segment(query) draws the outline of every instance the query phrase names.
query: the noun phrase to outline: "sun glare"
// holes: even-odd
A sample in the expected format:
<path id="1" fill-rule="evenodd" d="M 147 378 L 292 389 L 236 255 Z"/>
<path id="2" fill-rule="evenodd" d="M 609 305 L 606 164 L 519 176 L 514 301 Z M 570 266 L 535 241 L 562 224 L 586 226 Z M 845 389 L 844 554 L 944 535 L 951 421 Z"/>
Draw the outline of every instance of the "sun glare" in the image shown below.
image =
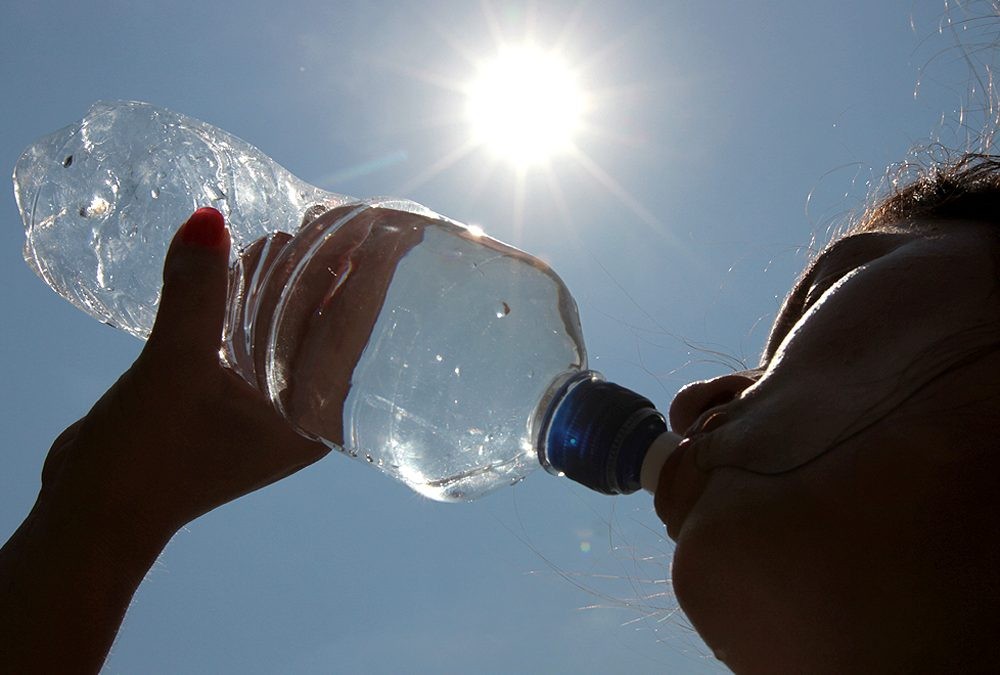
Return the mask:
<path id="1" fill-rule="evenodd" d="M 671 245 L 678 245 L 669 228 L 589 152 L 588 145 L 603 143 L 601 157 L 608 155 L 609 141 L 633 148 L 642 146 L 643 140 L 621 132 L 608 118 L 620 92 L 626 96 L 646 88 L 642 83 L 628 84 L 605 79 L 614 75 L 604 62 L 610 48 L 585 49 L 574 34 L 575 19 L 561 26 L 544 26 L 533 9 L 525 14 L 522 30 L 497 18 L 492 0 L 482 0 L 483 19 L 493 39 L 492 60 L 484 55 L 483 33 L 455 33 L 447 21 L 436 31 L 456 57 L 446 71 L 423 70 L 408 63 L 400 64 L 400 69 L 447 93 L 447 115 L 428 122 L 429 129 L 453 125 L 463 127 L 450 148 L 443 148 L 427 162 L 416 163 L 418 170 L 395 191 L 405 195 L 456 167 L 461 167 L 470 202 L 478 199 L 488 185 L 509 184 L 512 222 L 516 234 L 522 229 L 529 205 L 544 188 L 568 229 L 573 227 L 572 200 L 567 198 L 559 176 L 568 170 L 575 179 L 585 175 Z M 497 181 L 495 173 L 501 166 L 511 169 L 508 181 Z M 581 61 L 565 57 L 566 52 L 587 55 Z M 534 42 L 532 36 L 546 35 L 546 43 Z M 456 67 L 461 67 L 463 75 L 456 79 Z M 454 105 L 461 96 L 465 105 Z M 468 42 L 476 34 L 477 42 Z"/>
<path id="2" fill-rule="evenodd" d="M 519 167 L 540 163 L 570 147 L 574 136 L 581 124 L 583 101 L 574 73 L 556 54 L 525 46 L 505 49 L 492 61 L 482 64 L 476 80 L 468 87 L 467 111 L 475 142 L 485 146 Z"/>

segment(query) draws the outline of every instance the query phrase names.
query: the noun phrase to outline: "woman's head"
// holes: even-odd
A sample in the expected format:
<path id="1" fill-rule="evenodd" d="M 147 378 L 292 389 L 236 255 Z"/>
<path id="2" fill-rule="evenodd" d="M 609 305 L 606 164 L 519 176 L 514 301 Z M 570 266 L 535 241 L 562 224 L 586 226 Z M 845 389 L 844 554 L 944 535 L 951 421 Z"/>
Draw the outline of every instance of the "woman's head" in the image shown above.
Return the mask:
<path id="1" fill-rule="evenodd" d="M 670 410 L 671 424 L 687 441 L 662 475 L 656 506 L 677 544 L 672 578 L 683 608 L 717 654 L 737 670 L 835 671 L 875 664 L 932 667 L 948 647 L 959 660 L 993 643 L 975 632 L 1000 619 L 1000 525 L 1000 447 L 1000 167 L 992 158 L 968 157 L 950 167 L 935 170 L 880 203 L 816 259 L 790 293 L 773 328 L 760 368 L 690 385 L 678 394 Z"/>

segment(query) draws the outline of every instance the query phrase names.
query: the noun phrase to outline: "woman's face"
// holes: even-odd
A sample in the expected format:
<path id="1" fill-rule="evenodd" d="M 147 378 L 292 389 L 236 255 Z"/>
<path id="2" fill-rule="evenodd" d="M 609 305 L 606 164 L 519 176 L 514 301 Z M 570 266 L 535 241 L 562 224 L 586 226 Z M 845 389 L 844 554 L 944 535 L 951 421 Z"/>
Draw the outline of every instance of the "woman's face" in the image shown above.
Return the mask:
<path id="1" fill-rule="evenodd" d="M 898 666 L 909 659 L 926 666 L 935 640 L 954 641 L 970 635 L 961 618 L 975 603 L 997 602 L 998 532 L 995 516 L 1000 475 L 995 449 L 1000 432 L 1000 301 L 997 268 L 998 226 L 977 223 L 922 221 L 884 232 L 859 234 L 838 241 L 819 258 L 786 301 L 759 369 L 686 386 L 676 397 L 670 409 L 671 424 L 686 440 L 663 469 L 656 498 L 657 510 L 676 543 L 672 581 L 683 609 L 718 657 L 736 670 L 770 672 L 834 672 L 879 663 Z"/>

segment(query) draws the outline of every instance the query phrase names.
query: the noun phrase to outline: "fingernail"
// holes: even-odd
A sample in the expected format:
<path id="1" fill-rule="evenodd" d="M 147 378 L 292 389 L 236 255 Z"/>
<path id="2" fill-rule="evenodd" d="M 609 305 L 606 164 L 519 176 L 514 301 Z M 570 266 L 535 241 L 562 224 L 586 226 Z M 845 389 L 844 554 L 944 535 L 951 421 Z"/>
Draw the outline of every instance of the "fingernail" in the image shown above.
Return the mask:
<path id="1" fill-rule="evenodd" d="M 183 244 L 207 247 L 218 247 L 222 241 L 225 231 L 225 224 L 223 215 L 216 209 L 209 207 L 203 207 L 195 211 L 181 229 L 180 237 Z"/>

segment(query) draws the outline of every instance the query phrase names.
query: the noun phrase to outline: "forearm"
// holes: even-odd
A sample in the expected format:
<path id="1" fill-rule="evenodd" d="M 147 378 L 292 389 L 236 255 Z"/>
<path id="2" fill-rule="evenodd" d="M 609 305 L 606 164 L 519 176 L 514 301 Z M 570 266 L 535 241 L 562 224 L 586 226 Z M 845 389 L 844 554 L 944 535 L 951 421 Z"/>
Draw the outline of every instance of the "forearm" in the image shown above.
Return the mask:
<path id="1" fill-rule="evenodd" d="M 0 552 L 0 671 L 22 673 L 86 673 L 99 671 L 136 589 L 169 537 L 135 536 L 82 507 L 68 507 L 42 496 L 25 520 Z"/>

